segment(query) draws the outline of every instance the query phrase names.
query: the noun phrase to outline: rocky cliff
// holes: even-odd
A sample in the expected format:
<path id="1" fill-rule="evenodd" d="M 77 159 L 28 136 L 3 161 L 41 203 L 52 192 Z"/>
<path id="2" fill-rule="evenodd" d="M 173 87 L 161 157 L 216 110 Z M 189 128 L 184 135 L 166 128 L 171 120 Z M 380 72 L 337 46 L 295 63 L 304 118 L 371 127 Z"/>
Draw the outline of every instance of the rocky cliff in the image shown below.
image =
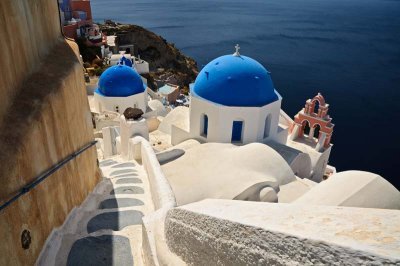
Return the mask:
<path id="1" fill-rule="evenodd" d="M 195 60 L 186 56 L 175 47 L 174 44 L 169 43 L 162 37 L 142 27 L 135 25 L 121 24 L 110 21 L 106 21 L 105 24 L 99 24 L 102 31 L 108 35 L 116 35 L 116 45 L 134 44 L 135 49 L 134 54 L 149 62 L 151 72 L 148 77 L 149 87 L 154 88 L 155 86 L 154 81 L 157 80 L 170 81 L 179 85 L 187 88 L 190 83 L 194 81 L 198 73 L 197 64 Z"/>

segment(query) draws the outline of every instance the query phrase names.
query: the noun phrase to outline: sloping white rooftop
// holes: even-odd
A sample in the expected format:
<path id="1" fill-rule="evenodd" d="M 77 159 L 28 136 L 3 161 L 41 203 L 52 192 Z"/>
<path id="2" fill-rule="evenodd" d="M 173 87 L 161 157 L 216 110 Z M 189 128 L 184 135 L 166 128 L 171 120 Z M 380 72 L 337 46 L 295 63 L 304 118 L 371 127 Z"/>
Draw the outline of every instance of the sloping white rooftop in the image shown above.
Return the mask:
<path id="1" fill-rule="evenodd" d="M 186 151 L 183 156 L 162 166 L 163 171 L 168 179 L 175 194 L 178 205 L 186 204 L 208 198 L 233 199 L 241 199 L 260 200 L 260 191 L 267 186 L 276 187 L 296 180 L 292 170 L 286 162 L 276 151 L 264 144 L 254 143 L 242 146 L 238 146 L 228 143 L 205 143 L 194 147 Z"/>
<path id="2" fill-rule="evenodd" d="M 187 131 L 189 131 L 189 108 L 181 106 L 175 108 L 165 116 L 159 126 L 158 130 L 170 135 L 171 133 L 171 126 L 174 125 L 178 127 Z"/>
<path id="3" fill-rule="evenodd" d="M 400 209 L 400 192 L 387 181 L 379 175 L 373 173 L 361 171 L 345 171 L 333 175 L 327 180 L 315 186 L 308 192 L 293 203 L 306 204 L 342 206 L 372 208 L 395 209 Z"/>

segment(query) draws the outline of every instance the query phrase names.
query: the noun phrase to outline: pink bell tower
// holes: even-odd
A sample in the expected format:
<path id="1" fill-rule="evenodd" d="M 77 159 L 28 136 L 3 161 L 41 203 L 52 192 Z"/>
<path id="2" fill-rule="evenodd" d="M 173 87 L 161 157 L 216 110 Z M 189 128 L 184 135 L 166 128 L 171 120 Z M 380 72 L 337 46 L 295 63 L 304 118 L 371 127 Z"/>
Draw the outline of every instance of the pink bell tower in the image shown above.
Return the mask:
<path id="1" fill-rule="evenodd" d="M 315 149 L 318 151 L 325 149 L 331 146 L 331 139 L 333 131 L 334 124 L 331 123 L 332 119 L 328 114 L 329 104 L 326 103 L 324 97 L 319 93 L 312 99 L 307 99 L 305 106 L 294 118 L 294 122 L 291 127 L 289 131 L 291 140 L 294 140 L 298 138 L 307 138 L 312 141 L 316 143 Z M 305 132 L 307 128 L 309 132 Z M 306 134 L 308 133 L 308 137 Z"/>

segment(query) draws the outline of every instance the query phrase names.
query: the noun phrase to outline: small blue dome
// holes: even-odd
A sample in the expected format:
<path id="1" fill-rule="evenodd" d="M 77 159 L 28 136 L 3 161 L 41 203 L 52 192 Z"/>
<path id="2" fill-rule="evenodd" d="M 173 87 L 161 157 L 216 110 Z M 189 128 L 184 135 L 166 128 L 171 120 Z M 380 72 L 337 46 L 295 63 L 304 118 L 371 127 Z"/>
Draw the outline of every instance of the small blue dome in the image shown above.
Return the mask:
<path id="1" fill-rule="evenodd" d="M 124 65 L 117 65 L 111 67 L 104 71 L 100 77 L 96 93 L 109 97 L 125 97 L 144 92 L 147 87 L 144 85 L 140 75 L 132 68 Z"/>
<path id="2" fill-rule="evenodd" d="M 125 65 L 129 67 L 132 67 L 132 61 L 124 56 L 122 56 L 118 63 L 118 64 L 123 65 Z"/>
<path id="3" fill-rule="evenodd" d="M 193 86 L 192 93 L 212 102 L 228 106 L 259 107 L 270 103 L 276 101 L 278 97 L 274 90 L 274 86 L 269 73 L 262 65 L 253 59 L 245 56 L 226 55 L 217 58 L 206 65 L 201 71 L 197 77 Z"/>

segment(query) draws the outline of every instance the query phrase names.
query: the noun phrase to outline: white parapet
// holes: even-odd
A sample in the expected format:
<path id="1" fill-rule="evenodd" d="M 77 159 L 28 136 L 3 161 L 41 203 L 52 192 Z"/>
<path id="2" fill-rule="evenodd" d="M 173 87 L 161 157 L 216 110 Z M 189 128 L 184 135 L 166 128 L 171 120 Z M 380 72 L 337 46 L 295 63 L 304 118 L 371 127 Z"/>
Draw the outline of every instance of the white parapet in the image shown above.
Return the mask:
<path id="1" fill-rule="evenodd" d="M 368 265 L 400 265 L 400 211 L 394 210 L 337 207 L 239 201 L 209 199 L 175 208 L 169 211 L 166 218 L 165 233 L 169 248 L 189 265 Z"/>
<path id="2" fill-rule="evenodd" d="M 117 154 L 118 152 L 116 140 L 119 135 L 119 127 L 112 126 L 110 127 L 106 127 L 102 128 L 103 142 L 103 154 L 104 158 L 106 158 Z"/>
<path id="3" fill-rule="evenodd" d="M 129 158 L 129 139 L 135 136 L 140 136 L 146 139 L 147 141 L 149 138 L 149 133 L 146 120 L 143 117 L 139 120 L 126 120 L 124 115 L 123 117 L 123 114 L 120 118 L 121 141 L 121 155 L 126 159 L 135 159 L 133 158 Z"/>

